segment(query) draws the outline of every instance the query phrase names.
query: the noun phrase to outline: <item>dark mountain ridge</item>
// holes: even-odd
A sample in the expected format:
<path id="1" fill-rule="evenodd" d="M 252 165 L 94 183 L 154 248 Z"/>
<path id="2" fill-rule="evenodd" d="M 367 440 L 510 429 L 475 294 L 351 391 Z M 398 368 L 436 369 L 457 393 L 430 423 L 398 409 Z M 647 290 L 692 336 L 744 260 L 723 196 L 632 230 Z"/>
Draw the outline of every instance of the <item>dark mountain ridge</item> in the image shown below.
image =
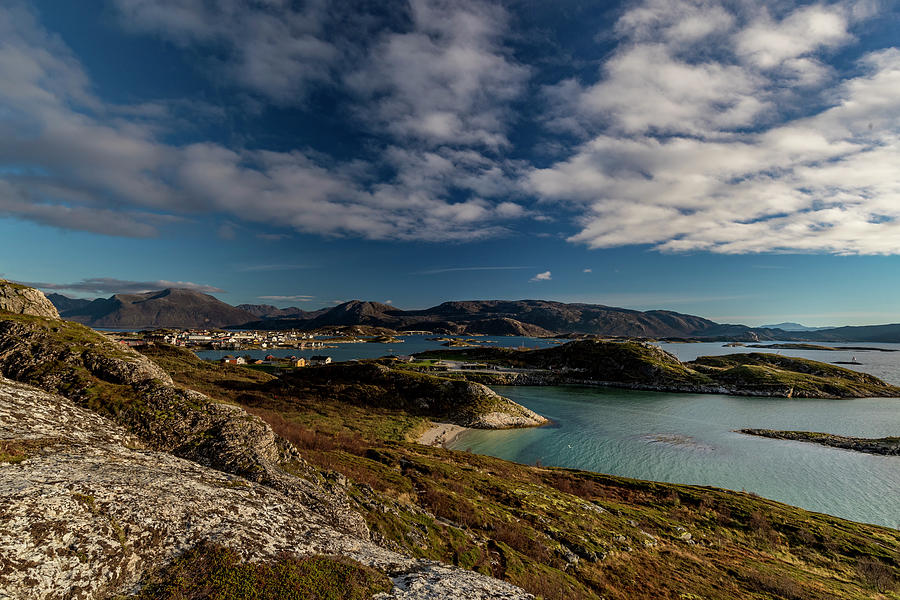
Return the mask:
<path id="1" fill-rule="evenodd" d="M 772 328 L 753 328 L 738 324 L 721 324 L 702 317 L 665 310 L 641 311 L 603 305 L 535 300 L 495 300 L 449 301 L 427 309 L 405 310 L 378 302 L 352 300 L 333 307 L 307 311 L 294 307 L 281 309 L 271 305 L 242 305 L 234 307 L 206 294 L 184 289 L 169 289 L 141 294 L 118 294 L 108 298 L 89 301 L 73 299 L 57 294 L 48 296 L 64 318 L 96 327 L 140 328 L 145 327 L 234 327 L 277 330 L 292 329 L 304 330 L 359 325 L 388 328 L 400 331 L 422 330 L 436 333 L 461 335 L 469 334 L 544 336 L 559 334 L 577 334 L 615 337 L 759 341 L 900 342 L 900 324 L 842 327 L 805 331 L 788 331 Z"/>
<path id="2" fill-rule="evenodd" d="M 170 288 L 159 291 L 134 294 L 117 294 L 107 298 L 100 298 L 79 306 L 59 311 L 62 318 L 95 327 L 115 327 L 132 328 L 155 327 L 181 327 L 186 328 L 209 327 L 221 327 L 250 321 L 256 318 L 252 313 L 236 308 L 209 295 L 186 289 Z M 58 300 L 50 299 L 57 306 Z"/>

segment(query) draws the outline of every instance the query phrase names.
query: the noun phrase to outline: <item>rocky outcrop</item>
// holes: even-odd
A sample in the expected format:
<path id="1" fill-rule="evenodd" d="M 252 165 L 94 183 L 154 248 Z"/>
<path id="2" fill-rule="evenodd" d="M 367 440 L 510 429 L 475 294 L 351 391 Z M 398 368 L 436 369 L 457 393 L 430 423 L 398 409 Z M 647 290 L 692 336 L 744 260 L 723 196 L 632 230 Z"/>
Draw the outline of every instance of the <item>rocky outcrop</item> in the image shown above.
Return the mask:
<path id="1" fill-rule="evenodd" d="M 0 279 L 0 311 L 6 311 L 14 314 L 27 315 L 57 319 L 59 318 L 59 313 L 53 304 L 38 290 Z"/>
<path id="2" fill-rule="evenodd" d="M 545 424 L 547 420 L 534 412 L 500 395 L 481 383 L 438 377 L 431 375 L 395 369 L 373 362 L 359 363 L 341 363 L 320 367 L 295 370 L 272 382 L 269 389 L 273 394 L 288 395 L 297 394 L 299 389 L 323 398 L 333 398 L 363 406 L 382 408 L 399 408 L 409 413 L 469 427 L 491 429 L 535 426 Z"/>
<path id="3" fill-rule="evenodd" d="M 445 358 L 482 362 L 522 369 L 523 373 L 453 373 L 466 379 L 494 384 L 537 385 L 582 384 L 668 392 L 707 393 L 770 397 L 838 398 L 879 397 L 900 397 L 900 387 L 889 385 L 875 376 L 816 361 L 765 353 L 741 353 L 702 357 L 684 364 L 673 355 L 650 343 L 579 340 L 559 346 L 525 351 L 492 347 L 444 351 L 429 351 L 417 354 L 419 358 L 441 359 Z"/>
<path id="4" fill-rule="evenodd" d="M 334 555 L 348 557 L 386 573 L 395 586 L 383 599 L 475 598 L 520 599 L 531 597 L 514 586 L 479 574 L 397 554 L 334 527 L 315 505 L 306 504 L 304 498 L 158 451 L 148 449 L 141 440 L 118 425 L 59 396 L 0 379 L 0 441 L 28 448 L 24 460 L 0 465 L 0 597 L 23 599 L 78 599 L 105 598 L 136 591 L 149 574 L 199 543 L 210 542 L 236 548 L 245 560 L 267 560 L 286 553 L 297 556 Z"/>
<path id="5" fill-rule="evenodd" d="M 851 437 L 817 432 L 791 431 L 746 428 L 738 431 L 745 434 L 778 439 L 808 442 L 844 449 L 873 454 L 900 456 L 900 437 L 872 438 Z"/>
<path id="6" fill-rule="evenodd" d="M 30 320 L 0 319 L 0 375 L 66 396 L 81 405 L 110 416 L 126 427 L 152 449 L 166 452 L 230 474 L 239 475 L 287 493 L 303 496 L 309 505 L 318 505 L 320 513 L 332 519 L 333 525 L 363 537 L 369 533 L 364 520 L 349 508 L 350 503 L 343 491 L 328 484 L 317 471 L 305 464 L 290 444 L 277 437 L 265 422 L 238 407 L 214 402 L 201 393 L 174 386 L 170 377 L 149 359 L 81 325 L 61 321 L 50 325 Z M 300 476 L 288 475 L 280 466 L 291 462 L 292 472 Z"/>
<path id="7" fill-rule="evenodd" d="M 523 406 L 498 394 L 485 385 L 477 382 L 465 382 L 464 390 L 456 391 L 450 394 L 457 394 L 461 397 L 477 397 L 489 408 L 482 412 L 474 414 L 461 413 L 455 423 L 466 427 L 486 429 L 503 429 L 540 426 L 549 422 L 546 418 Z"/>

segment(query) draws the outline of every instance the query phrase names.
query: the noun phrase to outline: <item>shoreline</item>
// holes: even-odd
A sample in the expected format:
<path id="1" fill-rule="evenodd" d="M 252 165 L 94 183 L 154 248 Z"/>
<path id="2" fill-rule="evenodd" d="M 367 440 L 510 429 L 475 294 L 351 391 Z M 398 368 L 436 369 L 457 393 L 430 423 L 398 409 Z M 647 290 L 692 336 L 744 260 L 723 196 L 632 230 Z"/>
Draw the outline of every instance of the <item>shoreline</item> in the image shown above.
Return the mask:
<path id="1" fill-rule="evenodd" d="M 433 422 L 432 426 L 418 437 L 416 442 L 422 445 L 437 447 L 445 447 L 453 442 L 462 434 L 471 429 L 471 428 L 449 423 L 445 423 Z"/>

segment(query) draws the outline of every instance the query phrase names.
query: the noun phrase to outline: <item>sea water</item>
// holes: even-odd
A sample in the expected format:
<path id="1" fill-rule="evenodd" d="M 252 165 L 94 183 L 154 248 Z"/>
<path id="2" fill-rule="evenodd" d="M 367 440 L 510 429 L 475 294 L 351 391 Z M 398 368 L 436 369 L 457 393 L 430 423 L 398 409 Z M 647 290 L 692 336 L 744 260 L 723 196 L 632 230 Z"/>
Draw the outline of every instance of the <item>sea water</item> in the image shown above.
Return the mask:
<path id="1" fill-rule="evenodd" d="M 900 528 L 900 457 L 872 455 L 801 442 L 777 440 L 736 433 L 739 428 L 762 428 L 818 431 L 861 437 L 900 436 L 900 399 L 827 400 L 738 397 L 721 395 L 661 393 L 571 386 L 533 387 L 497 386 L 495 391 L 553 420 L 551 425 L 539 428 L 496 431 L 468 431 L 454 441 L 453 447 L 524 463 L 575 468 L 642 479 L 713 486 L 746 491 L 804 508 L 854 520 Z"/>

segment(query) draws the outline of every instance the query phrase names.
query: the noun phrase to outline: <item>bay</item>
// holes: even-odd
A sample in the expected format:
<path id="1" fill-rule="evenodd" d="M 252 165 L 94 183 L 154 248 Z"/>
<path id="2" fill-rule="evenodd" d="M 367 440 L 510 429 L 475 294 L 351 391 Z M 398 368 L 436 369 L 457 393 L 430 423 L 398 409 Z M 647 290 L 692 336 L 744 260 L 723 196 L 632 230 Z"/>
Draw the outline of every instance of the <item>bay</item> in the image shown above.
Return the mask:
<path id="1" fill-rule="evenodd" d="M 803 508 L 864 522 L 900 528 L 900 457 L 870 455 L 801 442 L 766 439 L 734 432 L 745 427 L 820 431 L 868 438 L 896 435 L 900 432 L 900 399 L 828 400 L 738 397 L 721 395 L 661 393 L 571 386 L 526 387 L 496 386 L 495 391 L 553 420 L 552 425 L 540 428 L 496 431 L 476 430 L 466 432 L 450 446 L 523 463 L 575 468 L 641 479 L 713 486 L 746 491 Z"/>

